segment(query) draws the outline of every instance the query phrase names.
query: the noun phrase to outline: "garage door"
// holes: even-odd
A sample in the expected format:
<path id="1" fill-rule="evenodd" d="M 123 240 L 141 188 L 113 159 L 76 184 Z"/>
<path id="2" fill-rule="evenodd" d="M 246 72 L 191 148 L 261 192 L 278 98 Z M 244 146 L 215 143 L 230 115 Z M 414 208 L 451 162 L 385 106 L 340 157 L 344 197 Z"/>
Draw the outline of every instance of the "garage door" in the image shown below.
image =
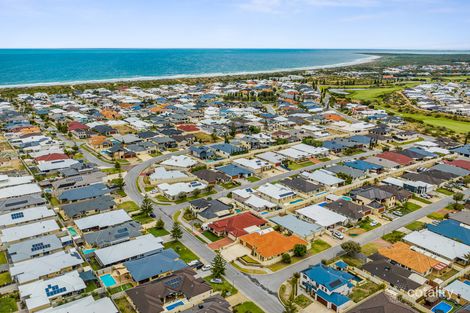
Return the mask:
<path id="1" fill-rule="evenodd" d="M 325 305 L 326 307 L 328 304 L 328 302 L 319 296 L 317 296 L 317 301 Z"/>

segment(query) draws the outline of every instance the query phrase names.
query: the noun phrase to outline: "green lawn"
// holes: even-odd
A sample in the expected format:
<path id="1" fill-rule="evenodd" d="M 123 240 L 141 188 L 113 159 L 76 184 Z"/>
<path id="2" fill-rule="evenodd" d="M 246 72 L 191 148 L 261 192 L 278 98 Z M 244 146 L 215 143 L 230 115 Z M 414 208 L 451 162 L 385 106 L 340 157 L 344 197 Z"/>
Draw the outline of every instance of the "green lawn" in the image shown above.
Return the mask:
<path id="1" fill-rule="evenodd" d="M 0 273 L 0 286 L 3 286 L 11 283 L 12 281 L 12 279 L 10 274 L 7 270 L 7 272 L 4 272 Z"/>
<path id="2" fill-rule="evenodd" d="M 205 231 L 201 234 L 203 235 L 208 239 L 213 242 L 220 240 L 221 238 L 209 231 Z"/>
<path id="3" fill-rule="evenodd" d="M 52 197 L 50 200 L 51 205 L 54 207 L 55 207 L 59 206 L 60 202 L 59 201 L 56 197 Z"/>
<path id="4" fill-rule="evenodd" d="M 421 206 L 417 204 L 410 202 L 406 202 L 400 210 L 403 214 L 407 214 L 417 210 L 421 208 Z"/>
<path id="5" fill-rule="evenodd" d="M 444 219 L 445 217 L 445 215 L 437 212 L 433 212 L 435 213 L 432 213 L 426 216 L 428 217 L 428 218 L 436 220 L 440 220 L 439 221 Z"/>
<path id="6" fill-rule="evenodd" d="M 408 229 L 414 231 L 418 231 L 424 228 L 426 224 L 422 222 L 418 221 L 415 221 L 405 226 Z"/>
<path id="7" fill-rule="evenodd" d="M 249 264 L 259 264 L 259 262 L 247 255 L 244 256 L 240 258 L 245 262 Z"/>
<path id="8" fill-rule="evenodd" d="M 119 310 L 119 312 L 124 313 L 134 313 L 136 312 L 131 305 L 124 296 L 123 298 L 114 299 L 114 301 L 116 304 Z"/>
<path id="9" fill-rule="evenodd" d="M 96 289 L 98 288 L 98 287 L 95 281 L 90 281 L 86 283 L 86 287 L 85 292 L 87 293 L 91 292 Z"/>
<path id="10" fill-rule="evenodd" d="M 5 264 L 9 263 L 7 261 L 6 252 L 4 251 L 0 251 L 0 266 L 1 264 Z"/>
<path id="11" fill-rule="evenodd" d="M 360 90 L 354 90 L 348 91 L 351 93 L 347 96 L 349 97 L 356 100 L 365 101 L 371 101 L 390 93 L 404 89 L 404 87 L 402 86 L 395 86 L 391 87 L 385 87 L 367 88 Z"/>
<path id="12" fill-rule="evenodd" d="M 308 306 L 313 303 L 313 301 L 305 295 L 301 294 L 294 299 L 294 303 L 298 305 L 302 308 L 306 308 Z"/>
<path id="13" fill-rule="evenodd" d="M 188 248 L 178 241 L 172 241 L 170 242 L 164 243 L 164 247 L 165 249 L 172 248 L 175 252 L 179 254 L 180 258 L 185 262 L 187 263 L 193 260 L 196 260 L 200 258 L 196 255 Z"/>
<path id="14" fill-rule="evenodd" d="M 413 140 L 398 142 L 392 142 L 392 145 L 399 146 L 407 145 L 413 143 L 419 142 L 424 140 L 424 139 L 420 137 L 418 138 Z"/>
<path id="15" fill-rule="evenodd" d="M 401 240 L 405 235 L 405 233 L 398 231 L 397 232 L 396 230 L 392 232 L 383 236 L 382 235 L 382 239 L 391 243 L 395 243 L 396 242 L 401 241 Z"/>
<path id="16" fill-rule="evenodd" d="M 101 267 L 98 262 L 94 257 L 91 257 L 88 261 L 88 262 L 93 270 L 96 271 L 100 269 L 101 269 Z"/>
<path id="17" fill-rule="evenodd" d="M 230 295 L 233 295 L 237 293 L 239 291 L 227 281 L 223 278 L 222 279 L 223 283 L 221 284 L 217 284 L 210 282 L 213 276 L 211 275 L 208 276 L 203 278 L 205 281 L 209 283 L 212 287 L 214 291 L 220 291 L 223 297 L 224 296 L 225 297 L 229 295 L 226 293 L 230 293 Z"/>
<path id="18" fill-rule="evenodd" d="M 248 177 L 247 180 L 250 182 L 256 182 L 260 180 L 261 179 L 255 176 L 250 176 L 252 177 Z"/>
<path id="19" fill-rule="evenodd" d="M 413 195 L 412 198 L 417 201 L 421 202 L 425 204 L 431 204 L 432 202 L 432 201 L 422 198 L 416 195 Z"/>
<path id="20" fill-rule="evenodd" d="M 213 190 L 213 191 L 203 193 L 197 194 L 199 195 L 184 198 L 173 201 L 177 204 L 178 204 L 195 200 L 201 198 L 209 196 L 217 192 Z"/>
<path id="21" fill-rule="evenodd" d="M 155 199 L 160 202 L 173 202 L 164 196 L 159 194 L 160 195 L 155 196 Z"/>
<path id="22" fill-rule="evenodd" d="M 8 295 L 1 296 L 0 299 L 0 313 L 9 313 L 16 312 L 18 311 L 17 302 L 19 300 L 16 294 L 6 294 Z"/>
<path id="23" fill-rule="evenodd" d="M 137 214 L 132 216 L 132 219 L 136 221 L 141 224 L 146 224 L 152 222 L 154 219 L 151 217 L 141 213 L 142 214 Z"/>
<path id="24" fill-rule="evenodd" d="M 140 209 L 138 205 L 133 201 L 127 201 L 122 203 L 121 203 L 116 206 L 120 209 L 124 209 L 127 212 L 132 212 L 136 211 Z"/>
<path id="25" fill-rule="evenodd" d="M 159 237 L 164 236 L 169 234 L 169 232 L 168 231 L 164 229 L 151 228 L 146 230 L 150 233 L 156 237 Z"/>
<path id="26" fill-rule="evenodd" d="M 121 170 L 119 169 L 117 169 L 113 167 L 111 168 L 107 168 L 101 169 L 101 171 L 107 174 L 117 174 L 121 172 Z"/>
<path id="27" fill-rule="evenodd" d="M 438 188 L 436 191 L 443 194 L 447 196 L 450 196 L 454 194 L 453 192 L 447 189 L 442 188 Z"/>
<path id="28" fill-rule="evenodd" d="M 236 313 L 263 313 L 265 312 L 254 303 L 250 301 L 246 302 L 244 302 L 233 307 L 233 312 Z"/>
<path id="29" fill-rule="evenodd" d="M 220 184 L 223 188 L 227 189 L 231 189 L 236 187 L 239 186 L 239 185 L 232 181 L 222 184 Z"/>
<path id="30" fill-rule="evenodd" d="M 378 249 L 377 245 L 372 242 L 371 242 L 369 243 L 368 243 L 363 246 L 362 245 L 361 251 L 364 255 L 368 256 L 373 254 L 377 252 L 378 250 Z"/>
<path id="31" fill-rule="evenodd" d="M 123 291 L 127 290 L 133 287 L 131 283 L 127 283 L 116 287 L 110 288 L 109 291 L 112 295 L 113 294 Z"/>
<path id="32" fill-rule="evenodd" d="M 370 226 L 371 220 L 367 218 L 358 223 L 358 227 L 366 231 L 366 232 L 374 229 L 381 226 L 381 223 L 378 223 L 374 226 Z"/>
<path id="33" fill-rule="evenodd" d="M 293 162 L 289 163 L 289 169 L 293 170 L 297 170 L 308 166 L 314 165 L 314 163 L 310 161 L 306 161 L 304 162 L 299 163 Z"/>
<path id="34" fill-rule="evenodd" d="M 356 303 L 357 303 L 362 300 L 373 294 L 381 289 L 382 289 L 383 286 L 374 283 L 370 281 L 365 282 L 367 283 L 362 284 L 359 286 L 355 286 L 352 291 L 352 293 L 348 296 Z"/>
<path id="35" fill-rule="evenodd" d="M 331 245 L 324 241 L 320 239 L 319 239 L 312 241 L 310 252 L 312 254 L 316 254 L 327 249 L 331 247 Z"/>

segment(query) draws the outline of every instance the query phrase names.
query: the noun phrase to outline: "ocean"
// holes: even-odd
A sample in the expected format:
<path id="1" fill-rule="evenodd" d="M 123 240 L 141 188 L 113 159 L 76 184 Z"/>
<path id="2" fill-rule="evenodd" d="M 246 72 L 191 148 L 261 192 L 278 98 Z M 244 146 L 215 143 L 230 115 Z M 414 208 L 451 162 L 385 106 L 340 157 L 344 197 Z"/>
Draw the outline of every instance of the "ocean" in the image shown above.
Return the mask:
<path id="1" fill-rule="evenodd" d="M 338 65 L 358 63 L 370 60 L 371 55 L 361 54 L 368 50 L 308 49 L 0 49 L 0 86 L 12 86 L 82 82 L 162 78 L 194 76 L 206 76 L 243 73 L 265 72 L 281 70 L 317 68 Z"/>

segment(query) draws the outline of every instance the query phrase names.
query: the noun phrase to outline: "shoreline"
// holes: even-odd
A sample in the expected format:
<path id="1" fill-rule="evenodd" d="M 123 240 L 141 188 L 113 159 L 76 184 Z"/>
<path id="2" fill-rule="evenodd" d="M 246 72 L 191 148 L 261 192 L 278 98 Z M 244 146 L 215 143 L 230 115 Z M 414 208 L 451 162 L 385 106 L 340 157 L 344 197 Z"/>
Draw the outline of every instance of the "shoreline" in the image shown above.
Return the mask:
<path id="1" fill-rule="evenodd" d="M 0 85 L 0 89 L 12 89 L 23 88 L 40 87 L 63 86 L 68 86 L 88 84 L 113 83 L 147 81 L 169 80 L 174 79 L 186 79 L 226 77 L 233 76 L 277 73 L 287 73 L 297 71 L 303 71 L 333 68 L 344 67 L 369 63 L 383 57 L 376 55 L 368 55 L 368 56 L 357 59 L 353 61 L 324 65 L 310 66 L 294 68 L 290 68 L 267 70 L 240 72 L 193 74 L 181 74 L 161 76 L 148 76 L 125 78 L 119 78 L 87 80 L 83 80 L 64 82 L 53 82 L 35 83 Z M 359 54 L 363 56 L 368 54 Z"/>

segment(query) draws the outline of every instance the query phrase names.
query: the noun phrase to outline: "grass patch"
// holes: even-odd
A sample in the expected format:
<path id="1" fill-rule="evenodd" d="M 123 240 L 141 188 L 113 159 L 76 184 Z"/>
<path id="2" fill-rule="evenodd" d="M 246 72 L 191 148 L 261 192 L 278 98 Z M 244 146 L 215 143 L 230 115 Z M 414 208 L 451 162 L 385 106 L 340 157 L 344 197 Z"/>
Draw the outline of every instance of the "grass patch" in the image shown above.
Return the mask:
<path id="1" fill-rule="evenodd" d="M 180 209 L 178 212 L 177 210 L 173 216 L 173 220 L 176 222 L 177 220 L 178 222 L 179 216 L 181 213 Z"/>
<path id="2" fill-rule="evenodd" d="M 126 197 L 127 195 L 124 190 L 118 189 L 119 190 L 115 190 L 114 192 L 121 197 Z"/>
<path id="3" fill-rule="evenodd" d="M 114 301 L 118 308 L 120 313 L 134 313 L 136 312 L 131 305 L 124 296 L 123 298 L 115 299 L 114 300 Z"/>
<path id="4" fill-rule="evenodd" d="M 187 263 L 193 260 L 195 260 L 199 259 L 192 251 L 180 242 L 178 241 L 172 241 L 170 242 L 164 243 L 164 248 L 167 249 L 171 248 L 180 256 L 181 260 L 182 260 Z"/>
<path id="5" fill-rule="evenodd" d="M 85 292 L 87 293 L 91 292 L 96 289 L 98 288 L 98 286 L 95 281 L 90 281 L 86 282 L 86 287 Z"/>
<path id="6" fill-rule="evenodd" d="M 374 229 L 381 226 L 381 223 L 377 223 L 375 226 L 371 226 L 370 223 L 373 221 L 369 218 L 365 218 L 367 219 L 362 220 L 358 223 L 358 227 L 366 231 L 366 232 Z"/>
<path id="7" fill-rule="evenodd" d="M 55 207 L 59 206 L 60 202 L 59 201 L 56 197 L 51 197 L 50 202 L 53 207 Z"/>
<path id="8" fill-rule="evenodd" d="M 12 281 L 12 279 L 10 274 L 7 270 L 7 272 L 4 272 L 0 273 L 0 286 L 2 286 L 10 284 Z"/>
<path id="9" fill-rule="evenodd" d="M 225 189 L 231 189 L 239 186 L 240 185 L 232 181 L 222 184 L 219 185 L 221 186 Z"/>
<path id="10" fill-rule="evenodd" d="M 260 263 L 249 256 L 247 255 L 244 256 L 240 258 L 245 262 L 249 264 L 260 264 Z"/>
<path id="11" fill-rule="evenodd" d="M 172 202 L 172 201 L 168 199 L 168 198 L 164 196 L 159 194 L 160 195 L 155 196 L 155 199 L 160 202 Z"/>
<path id="12" fill-rule="evenodd" d="M 8 263 L 7 260 L 6 252 L 4 251 L 0 251 L 0 264 L 6 264 Z"/>
<path id="13" fill-rule="evenodd" d="M 296 170 L 309 166 L 314 165 L 315 164 L 311 161 L 305 161 L 303 162 L 298 163 L 294 162 L 290 162 L 288 167 L 292 170 Z"/>
<path id="14" fill-rule="evenodd" d="M 131 283 L 126 283 L 126 284 L 115 287 L 109 289 L 110 294 L 114 294 L 119 292 L 127 290 L 133 287 Z"/>
<path id="15" fill-rule="evenodd" d="M 140 210 L 139 206 L 133 201 L 128 201 L 121 203 L 116 206 L 120 209 L 124 209 L 127 212 L 132 212 Z"/>
<path id="16" fill-rule="evenodd" d="M 161 237 L 169 234 L 169 232 L 168 231 L 164 229 L 150 228 L 151 229 L 147 229 L 147 232 L 155 236 L 156 237 Z"/>
<path id="17" fill-rule="evenodd" d="M 452 268 L 450 270 L 446 272 L 441 275 L 437 274 L 438 273 L 433 273 L 429 274 L 426 278 L 432 280 L 438 278 L 444 281 L 445 281 L 455 275 L 458 271 Z"/>
<path id="18" fill-rule="evenodd" d="M 362 284 L 359 286 L 355 286 L 349 296 L 351 300 L 357 303 L 373 294 L 382 289 L 385 286 L 376 284 L 370 281 L 365 282 L 367 283 Z"/>
<path id="19" fill-rule="evenodd" d="M 207 230 L 202 233 L 202 235 L 208 239 L 213 242 L 217 241 L 221 239 L 222 238 L 218 236 Z"/>
<path id="20" fill-rule="evenodd" d="M 217 192 L 213 190 L 213 191 L 208 192 L 204 193 L 201 193 L 197 195 L 176 200 L 175 203 L 178 204 L 195 200 L 201 198 L 209 196 L 216 193 Z"/>
<path id="21" fill-rule="evenodd" d="M 390 233 L 383 236 L 382 235 L 382 239 L 391 243 L 395 243 L 402 240 L 402 239 L 405 235 L 405 233 L 398 231 L 395 230 Z"/>
<path id="22" fill-rule="evenodd" d="M 314 302 L 311 299 L 304 295 L 300 295 L 296 297 L 293 302 L 298 305 L 302 308 L 305 308 Z"/>
<path id="23" fill-rule="evenodd" d="M 396 146 L 400 146 L 407 145 L 413 143 L 419 142 L 424 140 L 423 138 L 419 137 L 419 138 L 412 140 L 401 142 L 392 142 L 392 145 Z"/>
<path id="24" fill-rule="evenodd" d="M 260 180 L 261 179 L 255 176 L 252 176 L 245 179 L 249 180 L 247 181 L 254 183 L 252 182 L 256 182 Z"/>
<path id="25" fill-rule="evenodd" d="M 141 213 L 139 214 L 133 215 L 132 218 L 134 220 L 141 224 L 146 224 L 151 222 L 155 220 L 154 219 L 146 214 Z"/>
<path id="26" fill-rule="evenodd" d="M 93 257 L 92 257 L 88 259 L 88 262 L 93 270 L 96 271 L 101 269 L 101 267 L 97 260 Z"/>
<path id="27" fill-rule="evenodd" d="M 436 191 L 447 196 L 450 196 L 454 194 L 453 192 L 447 189 L 443 188 L 438 188 Z"/>
<path id="28" fill-rule="evenodd" d="M 237 263 L 233 262 L 231 262 L 232 267 L 233 266 L 241 272 L 242 272 L 250 274 L 266 274 L 266 272 L 261 270 L 253 269 L 248 269 L 240 267 Z"/>
<path id="29" fill-rule="evenodd" d="M 365 263 L 359 259 L 345 255 L 346 256 L 342 256 L 341 259 L 350 266 L 355 267 L 361 268 L 360 267 Z"/>
<path id="30" fill-rule="evenodd" d="M 218 284 L 210 282 L 210 280 L 214 277 L 211 275 L 208 276 L 204 278 L 204 280 L 209 283 L 212 287 L 214 291 L 220 291 L 222 295 L 222 296 L 227 297 L 227 296 L 236 294 L 238 291 L 235 287 L 231 285 L 228 281 L 223 278 L 222 279 L 223 283 L 222 284 Z"/>
<path id="31" fill-rule="evenodd" d="M 119 169 L 117 169 L 113 167 L 111 168 L 107 168 L 101 169 L 101 171 L 109 175 L 113 174 L 117 174 L 121 172 L 121 170 Z"/>
<path id="32" fill-rule="evenodd" d="M 412 198 L 417 201 L 421 202 L 425 204 L 431 204 L 432 202 L 432 201 L 422 198 L 416 195 L 413 195 Z"/>
<path id="33" fill-rule="evenodd" d="M 320 239 L 316 239 L 318 240 L 314 240 L 311 245 L 310 252 L 312 254 L 316 254 L 325 250 L 331 247 L 331 245 L 324 241 Z"/>
<path id="34" fill-rule="evenodd" d="M 254 303 L 250 301 L 246 302 L 244 302 L 233 307 L 233 312 L 236 313 L 263 313 L 265 312 Z"/>
<path id="35" fill-rule="evenodd" d="M 403 214 L 407 214 L 417 210 L 421 208 L 421 206 L 417 204 L 410 202 L 406 202 L 400 210 Z"/>
<path id="36" fill-rule="evenodd" d="M 405 228 L 406 228 L 413 231 L 418 231 L 422 229 L 424 229 L 426 224 L 422 222 L 418 221 L 415 221 L 405 226 Z"/>
<path id="37" fill-rule="evenodd" d="M 327 157 L 323 157 L 325 158 L 320 158 L 319 161 L 324 162 L 330 161 L 331 159 Z"/>
<path id="38" fill-rule="evenodd" d="M 378 249 L 377 245 L 371 242 L 372 243 L 367 243 L 366 245 L 362 246 L 362 247 L 361 251 L 364 255 L 369 256 L 377 252 L 378 250 Z"/>
<path id="39" fill-rule="evenodd" d="M 15 293 L 13 294 L 8 294 L 0 297 L 0 313 L 7 313 L 16 312 L 18 311 L 17 302 L 19 300 L 17 294 Z"/>
<path id="40" fill-rule="evenodd" d="M 437 212 L 433 212 L 435 213 L 432 213 L 426 216 L 429 218 L 434 220 L 438 220 L 440 221 L 444 219 L 445 217 L 445 215 L 441 213 Z"/>

